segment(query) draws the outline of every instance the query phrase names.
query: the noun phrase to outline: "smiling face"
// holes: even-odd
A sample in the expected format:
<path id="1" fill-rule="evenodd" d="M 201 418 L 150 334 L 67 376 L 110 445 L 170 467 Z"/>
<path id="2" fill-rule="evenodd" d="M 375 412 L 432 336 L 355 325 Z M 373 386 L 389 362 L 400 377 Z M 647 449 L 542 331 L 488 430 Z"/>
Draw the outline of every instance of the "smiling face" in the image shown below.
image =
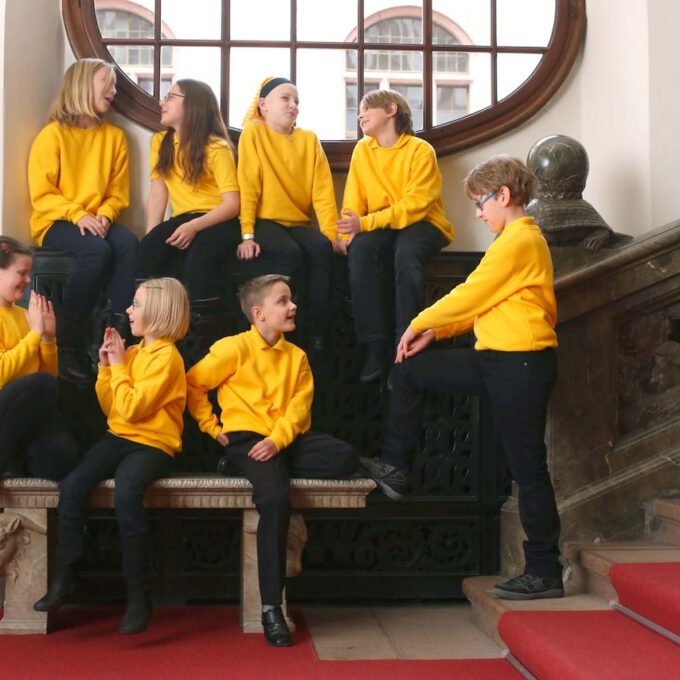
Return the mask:
<path id="1" fill-rule="evenodd" d="M 185 95 L 177 83 L 174 83 L 171 87 L 167 94 L 160 102 L 161 116 L 160 124 L 174 129 L 178 131 L 182 122 L 184 114 L 184 103 Z"/>
<path id="2" fill-rule="evenodd" d="M 276 87 L 265 97 L 259 99 L 259 107 L 260 113 L 268 126 L 277 132 L 284 134 L 290 134 L 293 129 L 299 113 L 299 98 L 297 88 L 291 83 L 285 83 Z"/>
<path id="3" fill-rule="evenodd" d="M 369 107 L 362 102 L 358 119 L 363 135 L 375 137 L 384 132 L 394 132 L 394 118 L 397 111 L 397 107 L 395 103 L 391 103 L 386 111 L 383 107 Z"/>
<path id="4" fill-rule="evenodd" d="M 24 293 L 26 286 L 30 284 L 31 280 L 30 275 L 31 271 L 32 259 L 29 255 L 18 255 L 15 256 L 11 264 L 5 269 L 0 269 L 0 306 L 5 307 L 9 307 L 23 298 Z"/>
<path id="5" fill-rule="evenodd" d="M 116 84 L 115 73 L 107 67 L 101 67 L 95 73 L 93 77 L 92 88 L 94 110 L 100 115 L 107 113 L 111 107 L 116 94 Z"/>
<path id="6" fill-rule="evenodd" d="M 146 295 L 146 291 L 144 287 L 140 286 L 135 293 L 135 294 L 132 304 L 127 308 L 126 312 L 128 315 L 130 323 L 131 334 L 136 337 L 143 337 L 146 330 L 146 324 L 144 320 L 144 303 Z"/>
<path id="7" fill-rule="evenodd" d="M 273 284 L 264 296 L 261 305 L 253 307 L 253 319 L 261 324 L 264 330 L 273 333 L 284 333 L 294 331 L 296 326 L 295 321 L 297 306 L 293 301 L 290 289 L 286 283 L 280 281 Z"/>

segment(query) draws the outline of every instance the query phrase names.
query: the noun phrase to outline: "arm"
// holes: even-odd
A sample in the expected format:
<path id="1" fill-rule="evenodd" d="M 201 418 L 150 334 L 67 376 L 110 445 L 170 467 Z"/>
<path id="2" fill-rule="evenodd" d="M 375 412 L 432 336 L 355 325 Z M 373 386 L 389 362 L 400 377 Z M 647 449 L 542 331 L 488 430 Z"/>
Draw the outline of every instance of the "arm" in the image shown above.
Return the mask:
<path id="1" fill-rule="evenodd" d="M 337 209 L 332 176 L 327 158 L 317 137 L 316 139 L 315 163 L 312 192 L 313 207 L 322 233 L 333 242 L 337 239 Z"/>
<path id="2" fill-rule="evenodd" d="M 102 203 L 97 211 L 97 216 L 102 216 L 108 219 L 110 224 L 118 218 L 121 211 L 129 206 L 129 166 L 127 140 L 124 133 L 117 128 L 106 128 L 107 133 L 116 134 L 114 159 L 110 171 L 110 179 Z"/>
<path id="3" fill-rule="evenodd" d="M 146 234 L 159 224 L 163 222 L 168 200 L 168 191 L 165 182 L 159 178 L 152 178 L 150 186 L 146 206 Z"/>
<path id="4" fill-rule="evenodd" d="M 242 235 L 254 235 L 254 228 L 257 210 L 262 191 L 262 169 L 253 128 L 260 123 L 247 123 L 239 138 L 238 153 L 239 162 L 237 168 L 238 182 L 240 190 L 240 215 Z"/>

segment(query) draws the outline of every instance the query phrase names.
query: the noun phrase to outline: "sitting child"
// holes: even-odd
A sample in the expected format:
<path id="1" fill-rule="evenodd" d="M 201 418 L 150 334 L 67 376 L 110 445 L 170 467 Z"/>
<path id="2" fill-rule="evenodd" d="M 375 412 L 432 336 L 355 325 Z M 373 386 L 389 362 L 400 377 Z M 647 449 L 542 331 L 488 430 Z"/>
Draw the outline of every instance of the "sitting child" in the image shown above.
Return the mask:
<path id="1" fill-rule="evenodd" d="M 262 620 L 266 641 L 275 646 L 289 646 L 292 641 L 281 607 L 286 567 L 286 547 L 290 512 L 289 477 L 325 479 L 343 478 L 353 474 L 357 459 L 353 447 L 328 435 L 310 431 L 313 379 L 305 352 L 286 341 L 282 333 L 295 330 L 296 305 L 292 302 L 288 276 L 270 274 L 251 279 L 239 291 L 241 309 L 253 325 L 249 331 L 220 340 L 211 347 L 209 354 L 195 365 L 187 374 L 189 411 L 202 429 L 225 447 L 226 457 L 240 467 L 253 486 L 253 499 L 260 516 L 257 532 L 260 595 L 263 607 Z M 216 388 L 221 414 L 219 420 L 208 398 L 208 392 Z"/>

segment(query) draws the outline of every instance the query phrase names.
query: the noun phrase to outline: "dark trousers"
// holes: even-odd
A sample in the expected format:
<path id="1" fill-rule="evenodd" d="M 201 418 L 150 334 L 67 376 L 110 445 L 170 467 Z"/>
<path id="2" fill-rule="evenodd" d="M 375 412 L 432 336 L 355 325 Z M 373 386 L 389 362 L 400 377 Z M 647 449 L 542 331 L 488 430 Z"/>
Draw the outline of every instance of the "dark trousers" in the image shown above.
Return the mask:
<path id="1" fill-rule="evenodd" d="M 13 474 L 60 480 L 73 468 L 77 460 L 77 447 L 74 438 L 65 426 L 60 423 L 57 417 L 57 378 L 45 372 L 37 372 L 12 380 L 0 390 L 0 473 L 9 472 Z"/>
<path id="2" fill-rule="evenodd" d="M 271 258 L 273 254 L 277 253 L 284 268 L 278 270 L 274 269 L 264 273 L 275 273 L 293 276 L 296 280 L 298 291 L 306 294 L 309 335 L 323 337 L 328 332 L 330 321 L 330 296 L 332 257 L 333 253 L 331 241 L 315 228 L 309 226 L 285 227 L 277 222 L 266 220 L 257 220 L 255 227 L 255 239 L 262 249 L 262 257 Z"/>
<path id="3" fill-rule="evenodd" d="M 172 474 L 174 459 L 159 449 L 136 443 L 107 432 L 100 441 L 87 451 L 77 466 L 59 485 L 57 562 L 59 566 L 72 565 L 82 557 L 83 550 L 82 535 L 88 497 L 93 488 L 104 479 L 115 477 L 115 512 L 121 536 L 125 538 L 149 533 L 149 523 L 143 503 L 145 489 L 152 481 Z"/>
<path id="4" fill-rule="evenodd" d="M 530 352 L 477 351 L 470 349 L 426 350 L 394 367 L 390 377 L 392 388 L 387 430 L 382 457 L 384 461 L 401 468 L 408 468 L 410 455 L 418 448 L 423 400 L 425 391 L 471 395 L 487 394 L 493 407 L 498 433 L 508 468 L 518 487 L 520 520 L 528 539 L 524 544 L 525 572 L 540 577 L 557 577 L 561 575 L 558 544 L 560 527 L 554 492 L 547 466 L 547 452 L 544 440 L 548 397 L 558 375 L 555 349 Z"/>
<path id="5" fill-rule="evenodd" d="M 87 232 L 83 236 L 75 224 L 65 221 L 55 221 L 48 230 L 43 241 L 43 245 L 63 251 L 75 259 L 75 266 L 66 284 L 60 314 L 63 319 L 71 323 L 78 322 L 86 318 L 92 310 L 103 287 L 108 283 L 112 313 L 124 313 L 134 296 L 135 276 L 135 263 L 138 245 L 137 237 L 122 225 L 115 223 L 111 225 L 105 239 Z"/>
<path id="6" fill-rule="evenodd" d="M 218 297 L 223 293 L 223 283 L 225 271 L 236 264 L 236 249 L 241 240 L 240 224 L 237 218 L 216 224 L 199 232 L 186 250 L 182 250 L 165 242 L 179 226 L 201 215 L 203 213 L 186 213 L 160 223 L 141 239 L 137 263 L 137 277 L 143 279 L 164 276 L 172 276 L 186 282 L 191 299 L 202 299 Z"/>
<path id="7" fill-rule="evenodd" d="M 386 341 L 389 336 L 386 327 L 385 298 L 380 279 L 381 262 L 393 260 L 396 308 L 395 340 L 399 339 L 411 321 L 425 306 L 425 283 L 424 268 L 427 260 L 438 252 L 446 244 L 446 239 L 436 227 L 427 222 L 419 222 L 403 229 L 383 229 L 359 233 L 352 241 L 348 250 L 349 277 L 355 328 L 358 342 L 364 344 L 377 341 Z"/>
<path id="8" fill-rule="evenodd" d="M 262 605 L 281 605 L 285 579 L 287 538 L 290 514 L 289 487 L 289 477 L 316 479 L 332 479 L 345 478 L 355 471 L 358 456 L 352 446 L 327 434 L 310 432 L 301 435 L 288 447 L 266 462 L 255 461 L 247 456 L 248 451 L 265 436 L 253 432 L 243 431 L 228 433 L 229 443 L 225 450 L 229 457 L 243 472 L 253 486 L 253 501 L 256 506 L 260 517 L 257 531 L 257 547 L 260 590 Z"/>

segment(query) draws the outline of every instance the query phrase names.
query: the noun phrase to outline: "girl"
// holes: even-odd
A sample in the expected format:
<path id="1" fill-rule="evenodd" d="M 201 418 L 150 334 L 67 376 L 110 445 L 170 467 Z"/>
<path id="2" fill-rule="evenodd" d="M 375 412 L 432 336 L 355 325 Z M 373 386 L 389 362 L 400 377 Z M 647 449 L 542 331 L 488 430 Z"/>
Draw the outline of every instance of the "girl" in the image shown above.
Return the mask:
<path id="1" fill-rule="evenodd" d="M 88 451 L 75 469 L 61 482 L 58 512 L 58 537 L 55 574 L 47 594 L 33 606 L 38 612 L 57 609 L 76 589 L 76 566 L 81 556 L 86 503 L 91 490 L 103 479 L 115 476 L 115 509 L 121 536 L 122 572 L 127 585 L 127 608 L 120 627 L 121 633 L 137 633 L 146 629 L 151 613 L 151 565 L 149 524 L 143 503 L 145 489 L 152 481 L 169 475 L 173 468 L 173 458 L 180 449 L 186 394 L 186 382 L 182 358 L 173 343 L 186 335 L 189 323 L 189 301 L 184 287 L 174 278 L 149 279 L 140 285 L 128 310 L 131 334 L 144 340 L 125 351 L 124 342 L 115 329 L 107 327 L 99 354 L 100 362 L 96 390 L 100 405 L 108 419 L 108 431 L 101 440 Z"/>
<path id="2" fill-rule="evenodd" d="M 226 259 L 233 258 L 240 239 L 238 216 L 240 204 L 238 184 L 232 144 L 221 116 L 215 95 L 206 83 L 190 79 L 183 79 L 174 83 L 161 103 L 161 123 L 169 129 L 152 137 L 150 156 L 151 182 L 147 203 L 147 220 L 146 235 L 141 242 L 137 270 L 138 278 L 170 274 L 180 277 L 184 274 L 192 304 L 201 314 L 202 323 L 198 325 L 199 344 L 208 346 L 216 339 L 214 329 L 219 326 L 222 310 L 222 273 Z M 169 198 L 172 206 L 172 219 L 163 221 Z M 212 337 L 206 337 L 208 328 L 213 328 Z"/>
<path id="3" fill-rule="evenodd" d="M 332 252 L 336 246 L 337 209 L 329 164 L 317 137 L 313 132 L 296 128 L 299 101 L 297 87 L 287 78 L 267 78 L 261 85 L 246 117 L 238 148 L 238 177 L 241 194 L 241 242 L 236 253 L 240 259 L 251 260 L 263 254 L 278 253 L 283 257 L 283 266 L 270 272 L 291 275 L 303 264 L 306 272 L 304 279 L 309 299 L 309 358 L 313 368 L 320 369 L 325 363 L 325 340 L 330 322 L 330 285 Z M 320 230 L 310 228 L 312 207 L 319 222 Z"/>
<path id="4" fill-rule="evenodd" d="M 64 477 L 75 464 L 77 454 L 76 445 L 70 433 L 57 423 L 57 349 L 55 341 L 55 319 L 52 304 L 41 295 L 31 292 L 27 311 L 14 304 L 23 298 L 25 288 L 31 281 L 32 250 L 12 238 L 0 235 L 0 473 L 3 478 L 30 475 L 58 480 Z"/>
<path id="5" fill-rule="evenodd" d="M 108 323 L 125 335 L 127 331 L 126 307 L 134 292 L 134 267 L 138 242 L 136 236 L 115 221 L 129 202 L 128 158 L 127 143 L 123 130 L 104 121 L 103 117 L 109 111 L 116 93 L 116 76 L 112 65 L 98 59 L 84 59 L 75 63 L 67 70 L 49 114 L 50 123 L 38 134 L 30 150 L 28 173 L 29 187 L 33 211 L 30 222 L 31 233 L 35 243 L 64 251 L 76 261 L 66 284 L 63 301 L 58 317 L 58 334 L 61 352 L 60 373 L 64 378 L 77 381 L 86 380 L 92 375 L 82 342 L 82 324 L 89 316 L 107 279 L 112 310 Z"/>

